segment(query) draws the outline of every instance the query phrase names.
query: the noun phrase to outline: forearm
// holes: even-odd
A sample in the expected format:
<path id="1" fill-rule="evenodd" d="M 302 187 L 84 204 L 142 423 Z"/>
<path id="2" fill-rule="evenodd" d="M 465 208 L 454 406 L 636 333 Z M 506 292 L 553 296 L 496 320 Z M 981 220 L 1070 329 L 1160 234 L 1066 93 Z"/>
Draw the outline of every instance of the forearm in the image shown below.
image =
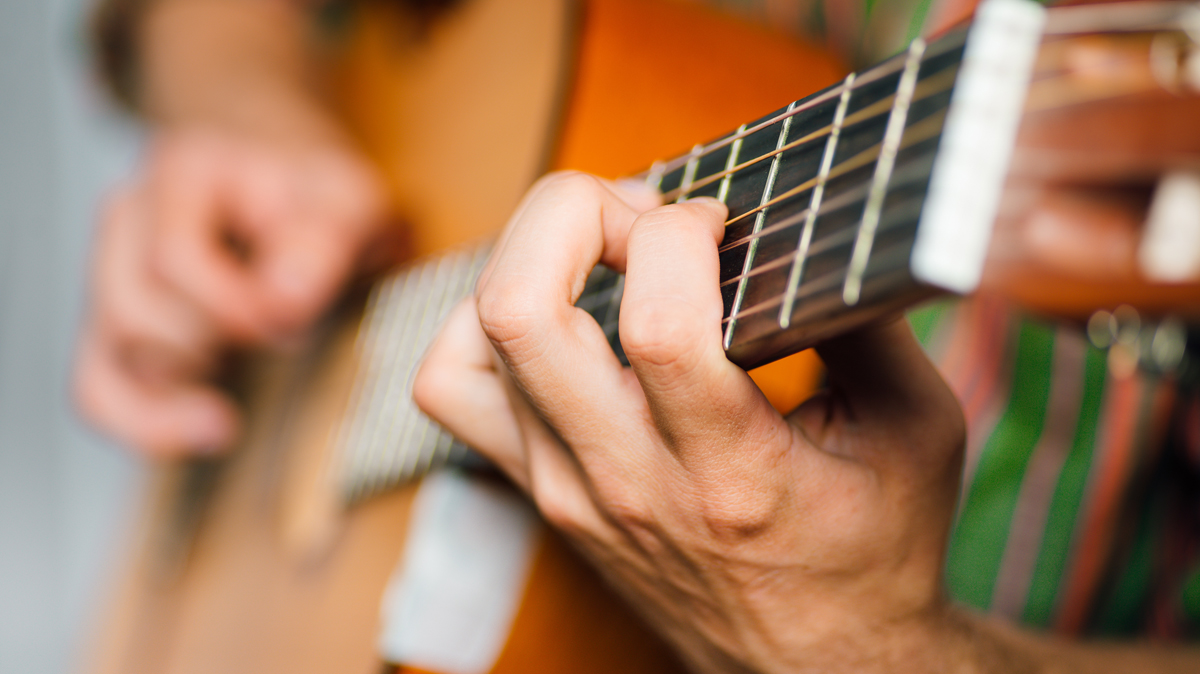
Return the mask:
<path id="1" fill-rule="evenodd" d="M 137 30 L 138 107 L 147 118 L 162 125 L 207 124 L 287 142 L 302 138 L 333 138 L 341 134 L 321 100 L 307 38 L 308 22 L 303 6 L 283 0 L 158 0 L 147 7 Z"/>
<path id="2" fill-rule="evenodd" d="M 949 650 L 954 656 L 949 671 L 977 672 L 981 674 L 1113 674 L 1144 671 L 1168 674 L 1200 671 L 1200 649 L 1183 646 L 1132 642 L 1108 642 L 1069 640 L 1032 633 L 997 620 L 955 609 L 949 618 L 951 636 L 946 640 L 954 644 Z"/>

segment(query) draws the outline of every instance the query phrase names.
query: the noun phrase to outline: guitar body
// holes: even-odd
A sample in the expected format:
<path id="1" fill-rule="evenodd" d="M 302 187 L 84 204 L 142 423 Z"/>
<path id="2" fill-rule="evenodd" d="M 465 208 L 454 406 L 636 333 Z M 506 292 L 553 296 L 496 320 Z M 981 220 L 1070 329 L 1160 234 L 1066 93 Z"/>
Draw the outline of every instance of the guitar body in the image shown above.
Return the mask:
<path id="1" fill-rule="evenodd" d="M 842 68 L 827 54 L 685 3 L 665 0 L 467 0 L 425 26 L 385 2 L 357 6 L 331 58 L 330 90 L 341 114 L 385 175 L 407 235 L 409 256 L 422 256 L 497 233 L 529 184 L 548 168 L 580 169 L 614 177 L 630 173 L 837 80 Z M 347 412 L 356 373 L 355 341 L 363 302 L 348 301 L 300 353 L 257 357 L 246 370 L 248 427 L 244 444 L 227 459 L 204 467 L 165 465 L 155 469 L 133 554 L 107 613 L 88 668 L 96 673 L 375 672 L 381 667 L 376 644 L 381 597 L 404 547 L 416 485 L 403 486 L 345 508 L 327 476 L 336 428 Z M 682 671 L 671 653 L 564 543 L 544 528 L 514 625 L 493 672 L 556 673 Z M 754 373 L 778 407 L 790 407 L 807 395 L 819 374 L 817 360 L 806 352 Z"/>

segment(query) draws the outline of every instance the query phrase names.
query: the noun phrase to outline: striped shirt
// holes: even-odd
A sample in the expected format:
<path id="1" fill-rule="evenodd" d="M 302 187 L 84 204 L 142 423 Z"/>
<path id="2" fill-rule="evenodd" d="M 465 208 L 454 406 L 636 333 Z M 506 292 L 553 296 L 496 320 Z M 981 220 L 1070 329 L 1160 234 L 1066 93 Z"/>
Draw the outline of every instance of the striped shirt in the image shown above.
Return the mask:
<path id="1" fill-rule="evenodd" d="M 1067 635 L 1146 635 L 1178 639 L 1200 630 L 1200 397 L 1168 378 L 1110 367 L 1108 353 L 1091 345 L 1079 329 L 1026 317 L 996 298 L 979 298 L 967 301 L 945 301 L 911 312 L 910 322 L 964 407 L 969 435 L 960 502 L 946 563 L 946 586 L 960 603 Z M 823 40 L 856 66 L 867 65 L 902 49 L 915 36 L 939 31 L 971 13 L 975 0 L 703 0 L 793 33 Z"/>

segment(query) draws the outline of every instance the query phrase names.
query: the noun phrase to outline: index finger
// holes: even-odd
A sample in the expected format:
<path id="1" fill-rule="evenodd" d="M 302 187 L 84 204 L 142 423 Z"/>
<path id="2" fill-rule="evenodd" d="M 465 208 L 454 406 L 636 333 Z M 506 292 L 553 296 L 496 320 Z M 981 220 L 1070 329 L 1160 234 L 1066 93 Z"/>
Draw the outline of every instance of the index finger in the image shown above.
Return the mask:
<path id="1" fill-rule="evenodd" d="M 620 269 L 624 266 L 626 236 L 638 212 L 616 194 L 611 185 L 586 174 L 568 173 L 549 177 L 510 226 L 490 273 L 477 292 L 481 327 L 531 402 L 572 446 L 580 447 L 571 439 L 596 438 L 595 425 L 608 418 L 640 418 L 640 411 L 627 393 L 626 377 L 600 326 L 584 311 L 574 306 L 594 265 L 601 262 Z"/>
<path id="2" fill-rule="evenodd" d="M 715 438 L 726 440 L 718 446 L 737 447 L 747 432 L 785 432 L 784 423 L 745 371 L 727 359 L 722 344 L 722 304 L 717 246 L 724 232 L 726 208 L 714 199 L 698 199 L 654 210 L 639 217 L 630 233 L 627 278 L 619 325 L 623 348 L 641 384 L 656 425 L 668 445 L 684 459 L 725 460 L 728 456 L 713 451 Z"/>
<path id="3" fill-rule="evenodd" d="M 264 342 L 275 336 L 273 327 L 265 317 L 270 316 L 249 268 L 222 238 L 226 224 L 223 219 L 242 215 L 230 211 L 230 183 L 238 178 L 230 175 L 232 158 L 218 145 L 205 146 L 201 143 L 186 151 L 172 153 L 156 162 L 151 178 L 151 216 L 154 220 L 153 255 L 155 273 L 214 318 L 227 333 L 238 339 Z"/>

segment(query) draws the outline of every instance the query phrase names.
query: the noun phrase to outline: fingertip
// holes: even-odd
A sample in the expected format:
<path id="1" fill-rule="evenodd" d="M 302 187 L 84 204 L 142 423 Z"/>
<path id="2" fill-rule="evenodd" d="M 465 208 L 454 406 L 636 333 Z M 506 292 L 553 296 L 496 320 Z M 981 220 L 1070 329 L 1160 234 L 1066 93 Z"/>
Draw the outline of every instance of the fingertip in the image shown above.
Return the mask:
<path id="1" fill-rule="evenodd" d="M 712 229 L 713 234 L 718 242 L 723 238 L 726 218 L 728 217 L 728 208 L 725 203 L 715 198 L 705 196 L 692 199 L 684 203 L 700 207 L 704 212 L 703 216 Z"/>
<path id="2" fill-rule="evenodd" d="M 206 392 L 197 395 L 190 405 L 181 410 L 180 431 L 185 446 L 197 454 L 217 454 L 229 450 L 240 434 L 240 421 L 238 413 L 231 402 L 216 393 Z"/>
<path id="3" fill-rule="evenodd" d="M 325 285 L 319 277 L 316 270 L 291 261 L 281 261 L 281 264 L 271 264 L 264 272 L 264 281 L 270 295 L 274 297 L 273 310 L 279 329 L 285 333 L 295 329 L 306 322 L 315 305 L 319 304 L 325 293 Z"/>
<path id="4" fill-rule="evenodd" d="M 662 204 L 662 196 L 659 190 L 643 181 L 631 178 L 622 178 L 611 183 L 611 187 L 621 200 L 639 213 L 658 207 Z"/>

